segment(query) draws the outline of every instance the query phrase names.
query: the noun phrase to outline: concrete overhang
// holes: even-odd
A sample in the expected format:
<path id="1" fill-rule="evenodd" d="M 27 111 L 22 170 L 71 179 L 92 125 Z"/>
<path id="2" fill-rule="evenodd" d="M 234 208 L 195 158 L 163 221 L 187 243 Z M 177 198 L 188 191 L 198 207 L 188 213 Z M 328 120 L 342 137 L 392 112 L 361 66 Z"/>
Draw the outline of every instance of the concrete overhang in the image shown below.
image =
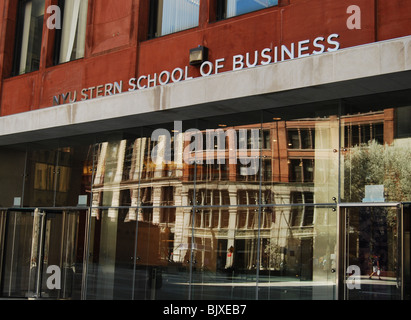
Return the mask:
<path id="1" fill-rule="evenodd" d="M 273 64 L 219 74 L 137 91 L 128 92 L 112 96 L 41 109 L 0 118 L 0 145 L 8 145 L 129 128 L 222 115 L 240 112 L 280 107 L 370 95 L 385 96 L 391 92 L 399 92 L 411 101 L 411 36 L 344 49 L 338 51 L 291 60 Z"/>

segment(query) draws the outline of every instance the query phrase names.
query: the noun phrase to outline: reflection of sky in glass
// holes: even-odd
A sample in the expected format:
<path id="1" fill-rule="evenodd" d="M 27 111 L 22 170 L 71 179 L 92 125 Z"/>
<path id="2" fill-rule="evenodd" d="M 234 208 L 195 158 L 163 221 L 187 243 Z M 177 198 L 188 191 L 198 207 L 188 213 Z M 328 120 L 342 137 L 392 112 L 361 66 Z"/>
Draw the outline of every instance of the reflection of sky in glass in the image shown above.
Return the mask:
<path id="1" fill-rule="evenodd" d="M 236 15 L 240 15 L 246 13 L 262 9 L 269 7 L 278 5 L 278 0 L 228 0 L 227 3 L 227 17 L 231 17 Z"/>

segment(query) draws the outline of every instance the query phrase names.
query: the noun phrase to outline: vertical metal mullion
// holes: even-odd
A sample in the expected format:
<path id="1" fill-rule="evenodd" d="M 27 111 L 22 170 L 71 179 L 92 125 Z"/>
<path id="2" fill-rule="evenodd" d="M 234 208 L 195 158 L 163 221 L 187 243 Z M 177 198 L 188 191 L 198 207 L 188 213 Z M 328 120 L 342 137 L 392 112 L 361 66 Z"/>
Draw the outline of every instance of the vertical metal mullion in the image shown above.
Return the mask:
<path id="1" fill-rule="evenodd" d="M 137 256 L 138 234 L 138 219 L 139 211 L 142 205 L 140 202 L 140 192 L 142 172 L 145 154 L 145 150 L 142 148 L 143 144 L 142 142 L 143 136 L 143 129 L 141 129 L 140 134 L 140 142 L 139 140 L 140 148 L 140 152 L 137 156 L 139 157 L 139 162 L 143 157 L 143 161 L 141 161 L 139 170 L 138 171 L 139 176 L 138 177 L 138 185 L 137 198 L 138 200 L 136 212 L 136 218 L 135 235 L 134 244 L 133 265 L 132 288 L 132 290 L 131 300 L 135 300 L 135 289 L 137 261 Z M 147 138 L 147 147 L 149 151 L 151 142 Z M 144 148 L 146 147 L 145 145 Z"/>
<path id="2" fill-rule="evenodd" d="M 62 232 L 61 236 L 60 255 L 60 259 L 59 263 L 60 263 L 61 276 L 63 281 L 61 281 L 62 286 L 61 289 L 58 294 L 59 298 L 62 295 L 64 299 L 66 296 L 66 283 L 67 273 L 66 269 L 64 265 L 67 257 L 67 251 L 68 233 L 69 235 L 68 229 L 70 225 L 68 221 L 69 216 L 66 211 L 62 211 Z"/>
<path id="3" fill-rule="evenodd" d="M 41 288 L 43 264 L 42 258 L 43 260 L 44 242 L 45 225 L 46 217 L 46 213 L 44 212 L 39 212 L 40 218 L 40 237 L 38 241 L 38 256 L 37 269 L 36 290 L 36 297 L 37 299 L 41 298 Z"/>
<path id="4" fill-rule="evenodd" d="M 194 255 L 193 251 L 194 245 L 194 238 L 195 234 L 194 230 L 195 226 L 195 220 L 197 208 L 196 196 L 196 192 L 197 162 L 197 149 L 195 153 L 194 167 L 194 171 L 193 192 L 193 198 L 192 219 L 191 236 L 190 251 L 191 249 L 190 256 L 189 277 L 189 287 L 188 300 L 192 300 L 192 291 L 193 271 L 193 261 Z"/>
<path id="5" fill-rule="evenodd" d="M 398 220 L 397 226 L 398 230 L 397 234 L 399 238 L 400 239 L 397 239 L 398 250 L 397 248 L 399 259 L 400 259 L 399 264 L 399 273 L 400 277 L 399 281 L 400 287 L 400 299 L 403 300 L 404 298 L 404 266 L 405 268 L 404 259 L 404 209 L 404 205 L 400 204 L 397 210 L 397 217 L 398 215 L 397 222 Z M 398 223 L 400 224 L 398 227 Z"/>
<path id="6" fill-rule="evenodd" d="M 260 126 L 258 143 L 259 145 L 259 174 L 259 190 L 258 213 L 258 222 L 257 243 L 257 247 L 256 278 L 256 288 L 255 299 L 258 300 L 259 296 L 259 292 L 258 288 L 259 284 L 259 273 L 260 265 L 261 235 L 261 225 L 262 203 L 262 189 L 263 167 L 262 153 L 263 137 L 263 132 L 262 128 L 263 118 L 263 111 L 260 111 Z"/>
<path id="7" fill-rule="evenodd" d="M 28 154 L 28 151 L 26 147 L 25 160 L 25 161 L 23 173 L 22 189 L 21 206 L 22 207 L 24 208 L 24 204 L 25 190 L 25 185 L 27 173 Z"/>
<path id="8" fill-rule="evenodd" d="M 13 234 L 12 244 L 11 253 L 11 264 L 10 271 L 9 284 L 8 288 L 9 296 L 11 296 L 11 287 L 12 283 L 13 273 L 14 268 L 13 267 L 14 257 L 15 247 L 14 249 L 15 243 L 16 231 L 17 219 L 17 215 L 18 214 L 14 213 L 14 217 Z M 6 226 L 8 229 L 9 221 L 9 217 L 7 217 L 7 222 Z"/>
<path id="9" fill-rule="evenodd" d="M 59 174 L 59 163 L 60 151 L 58 147 L 56 154 L 56 156 L 54 168 L 54 172 L 55 176 L 54 177 L 54 182 L 53 199 L 53 207 L 56 207 L 57 188 L 58 184 Z"/>
<path id="10" fill-rule="evenodd" d="M 338 103 L 338 109 L 337 113 L 338 117 L 338 133 L 338 162 L 337 166 L 338 170 L 337 187 L 337 195 L 336 200 L 337 208 L 337 255 L 336 290 L 336 299 L 339 300 L 341 291 L 344 289 L 343 297 L 345 301 L 344 279 L 345 271 L 340 269 L 341 267 L 346 270 L 345 268 L 346 242 L 346 212 L 344 208 L 340 207 L 341 201 L 341 140 L 343 135 L 342 122 L 341 118 L 342 116 L 343 101 L 340 99 Z M 341 259 L 343 259 L 343 263 L 341 263 Z M 344 288 L 340 288 L 341 285 Z M 341 211 L 344 210 L 344 213 Z"/>
<path id="11" fill-rule="evenodd" d="M 85 248 L 83 256 L 83 271 L 81 289 L 81 300 L 87 300 L 87 287 L 88 269 L 90 249 L 91 225 L 92 204 L 93 202 L 93 184 L 95 173 L 95 154 L 96 142 L 95 140 L 92 149 L 92 172 L 90 190 L 90 199 L 88 211 L 86 218 L 86 229 L 85 242 L 84 244 Z"/>

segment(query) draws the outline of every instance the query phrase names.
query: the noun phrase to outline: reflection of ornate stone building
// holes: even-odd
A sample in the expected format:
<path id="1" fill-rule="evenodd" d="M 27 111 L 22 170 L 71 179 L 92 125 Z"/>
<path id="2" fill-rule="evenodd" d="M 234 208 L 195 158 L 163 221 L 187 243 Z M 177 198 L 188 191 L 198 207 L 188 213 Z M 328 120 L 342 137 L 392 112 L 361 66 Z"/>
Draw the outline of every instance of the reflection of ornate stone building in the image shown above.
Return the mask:
<path id="1" fill-rule="evenodd" d="M 173 151 L 178 150 L 170 162 L 164 161 L 167 152 L 165 140 L 161 139 L 156 143 L 148 137 L 114 142 L 106 142 L 99 145 L 93 188 L 93 206 L 108 207 L 108 218 L 117 219 L 118 210 L 109 207 L 128 207 L 125 221 L 136 221 L 147 222 L 159 228 L 161 234 L 158 247 L 161 259 L 176 263 L 184 264 L 191 259 L 189 249 L 193 248 L 193 257 L 200 268 L 216 271 L 223 271 L 230 267 L 243 272 L 255 269 L 258 256 L 261 272 L 265 270 L 290 272 L 311 280 L 313 276 L 321 276 L 321 269 L 325 264 L 334 265 L 330 253 L 336 248 L 325 246 L 320 236 L 336 223 L 335 214 L 329 207 L 314 206 L 314 204 L 332 204 L 338 188 L 335 178 L 330 180 L 339 152 L 331 147 L 338 138 L 339 122 L 335 117 L 318 119 L 304 119 L 288 121 L 277 119 L 260 127 L 255 125 L 241 126 L 249 131 L 247 150 L 251 150 L 251 129 L 258 128 L 260 161 L 258 173 L 251 175 L 242 175 L 240 161 L 236 164 L 229 161 L 230 150 L 217 150 L 217 140 L 213 141 L 215 148 L 210 152 L 196 152 L 196 165 L 182 161 L 182 150 L 187 150 L 188 142 L 183 144 L 183 134 L 172 137 L 170 145 Z M 383 144 L 392 141 L 393 115 L 388 111 L 364 115 L 345 116 L 342 120 L 343 146 L 347 148 L 373 139 Z M 151 153 L 155 147 L 159 151 L 154 163 Z M 223 130 L 237 132 L 240 128 L 232 127 Z M 257 243 L 256 232 L 260 233 L 261 241 Z M 94 209 L 93 217 L 99 215 L 99 209 Z M 267 205 L 259 210 L 258 204 Z M 228 134 L 226 144 L 230 147 Z"/>

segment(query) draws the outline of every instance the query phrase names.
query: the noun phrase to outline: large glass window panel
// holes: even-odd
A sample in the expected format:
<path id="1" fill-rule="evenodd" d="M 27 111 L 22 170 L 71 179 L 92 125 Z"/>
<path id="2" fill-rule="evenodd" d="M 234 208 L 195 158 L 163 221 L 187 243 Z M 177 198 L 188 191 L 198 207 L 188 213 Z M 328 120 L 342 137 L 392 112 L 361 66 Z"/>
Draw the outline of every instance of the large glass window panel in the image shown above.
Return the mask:
<path id="1" fill-rule="evenodd" d="M 153 206 L 154 192 L 153 186 L 149 183 L 153 177 L 156 169 L 151 160 L 151 152 L 152 146 L 150 133 L 144 135 L 141 129 L 111 133 L 98 138 L 101 142 L 97 143 L 94 148 L 93 204 L 93 207 L 104 206 L 129 206 L 130 208 L 127 218 L 136 221 L 137 217 L 137 206 Z"/>
<path id="2" fill-rule="evenodd" d="M 132 299 L 133 275 L 136 261 L 134 252 L 136 232 L 136 221 L 126 221 L 127 211 L 116 208 L 98 210 L 98 215 L 92 217 L 90 223 L 90 241 L 88 252 L 89 257 L 87 271 L 87 299 L 93 299 L 104 300 L 123 299 L 127 300 Z"/>
<path id="3" fill-rule="evenodd" d="M 117 207 L 124 203 L 124 205 L 130 205 L 130 194 L 132 197 L 134 190 L 138 193 L 138 180 L 131 182 L 128 176 L 128 171 L 130 168 L 130 163 L 127 156 L 129 153 L 132 140 L 130 140 L 114 137 L 113 139 L 109 139 L 94 146 L 94 161 L 93 165 L 94 173 L 92 179 L 92 203 L 93 207 Z M 92 215 L 94 216 L 98 215 L 98 210 L 93 208 Z M 136 220 L 135 215 L 133 220 Z"/>
<path id="4" fill-rule="evenodd" d="M 228 18 L 247 13 L 278 5 L 278 0 L 224 0 L 220 1 L 218 0 L 217 7 L 218 12 L 217 13 L 218 18 L 221 19 Z"/>
<path id="5" fill-rule="evenodd" d="M 58 155 L 58 146 L 49 148 L 44 145 L 37 145 L 36 147 L 32 146 L 28 151 L 26 171 L 24 198 L 24 206 L 31 207 L 41 206 L 44 207 L 53 207 L 56 200 L 56 195 L 55 191 L 57 179 L 57 172 L 56 167 Z"/>
<path id="6" fill-rule="evenodd" d="M 383 108 L 380 102 L 372 106 L 370 102 L 364 103 L 347 101 L 341 119 L 341 132 L 343 144 L 341 159 L 341 199 L 346 202 L 386 202 L 411 201 L 411 186 L 410 182 L 411 170 L 411 133 L 407 126 L 404 126 L 404 119 L 409 119 L 411 106 L 396 107 L 389 105 Z"/>
<path id="7" fill-rule="evenodd" d="M 42 39 L 43 24 L 45 8 L 45 0 L 21 0 L 19 3 L 19 13 L 17 25 L 17 40 L 15 52 L 15 74 L 22 74 L 38 70 L 40 65 L 40 59 Z"/>
<path id="8" fill-rule="evenodd" d="M 24 205 L 22 201 L 24 185 L 25 173 L 26 151 L 26 147 L 16 148 L 0 147 L 0 173 L 2 182 L 0 186 L 0 208 L 6 208 L 14 206 L 19 206 Z"/>
<path id="9" fill-rule="evenodd" d="M 2 255 L 3 262 L 2 269 L 2 289 L 0 295 L 4 297 L 13 297 L 22 298 L 27 297 L 32 293 L 36 283 L 37 268 L 39 264 L 36 255 L 38 247 L 40 221 L 38 213 L 36 216 L 33 212 L 28 211 L 26 212 L 8 212 L 7 223 L 5 231 L 5 244 L 3 248 Z"/>
<path id="10" fill-rule="evenodd" d="M 133 205 L 141 206 L 138 210 L 138 248 L 150 247 L 157 253 L 158 261 L 154 264 L 142 263 L 136 274 L 136 281 L 143 281 L 145 274 L 149 274 L 152 282 L 148 287 L 136 282 L 135 293 L 135 299 L 156 299 L 160 300 L 173 299 L 183 300 L 189 298 L 189 292 L 191 256 L 191 247 L 188 238 L 191 233 L 190 215 L 192 203 L 192 193 L 193 177 L 190 178 L 190 165 L 184 161 L 184 133 L 194 125 L 177 121 L 173 123 L 161 124 L 157 126 L 142 128 L 139 153 L 140 169 L 139 187 L 138 196 L 131 201 Z M 157 235 L 155 239 L 150 239 L 143 234 Z"/>
<path id="11" fill-rule="evenodd" d="M 136 259 L 134 299 L 141 300 L 165 300 L 169 299 L 178 300 L 183 300 L 188 298 L 189 281 L 190 251 L 190 247 L 188 246 L 187 237 L 190 233 L 188 219 L 190 209 L 180 207 L 168 208 L 161 208 L 163 219 L 154 222 L 147 219 L 146 212 L 154 213 L 156 209 L 150 208 L 144 208 L 139 211 L 137 226 L 138 234 L 136 252 Z"/>
<path id="12" fill-rule="evenodd" d="M 242 300 L 256 298 L 258 250 L 259 207 L 229 207 L 225 209 L 225 213 L 228 217 L 228 225 L 204 225 L 204 219 L 217 213 L 210 210 L 198 208 L 193 219 L 194 227 L 194 238 L 189 239 L 193 242 L 192 289 L 191 295 L 193 299 Z"/>
<path id="13" fill-rule="evenodd" d="M 401 298 L 404 283 L 402 278 L 407 267 L 402 265 L 402 257 L 400 253 L 403 249 L 400 240 L 403 236 L 402 231 L 400 213 L 401 208 L 398 206 L 360 206 L 356 207 L 341 207 L 341 215 L 344 219 L 345 227 L 344 251 L 343 254 L 346 267 L 355 269 L 355 277 L 347 277 L 344 283 L 344 298 L 351 300 L 397 300 Z"/>
<path id="14" fill-rule="evenodd" d="M 339 132 L 338 103 L 331 102 L 307 106 L 281 108 L 264 111 L 262 128 L 270 132 L 270 148 L 262 150 L 263 163 L 266 165 L 265 172 L 262 176 L 263 199 L 265 204 L 332 203 L 338 198 L 338 178 Z"/>
<path id="15" fill-rule="evenodd" d="M 261 130 L 261 113 L 257 111 L 250 113 L 239 113 L 225 117 L 211 117 L 198 120 L 196 128 L 190 141 L 190 146 L 196 147 L 197 151 L 190 154 L 194 164 L 191 171 L 195 171 L 195 190 L 192 191 L 195 198 L 195 205 L 200 206 L 256 205 L 260 202 L 259 188 L 261 175 L 270 171 L 270 165 L 265 161 L 261 161 L 260 155 L 262 147 L 268 148 L 266 131 Z"/>
<path id="16" fill-rule="evenodd" d="M 79 138 L 65 139 L 64 144 L 60 140 L 56 165 L 55 200 L 55 206 L 75 206 L 79 205 L 84 206 L 89 206 L 91 198 L 91 188 L 93 169 L 93 138 L 87 139 L 80 137 Z"/>
<path id="17" fill-rule="evenodd" d="M 63 16 L 62 23 L 62 28 L 58 35 L 60 39 L 58 46 L 58 63 L 63 63 L 84 57 L 85 49 L 85 43 L 87 19 L 88 0 L 62 0 L 58 2 Z"/>
<path id="18" fill-rule="evenodd" d="M 194 182 L 193 170 L 193 163 L 184 158 L 185 140 L 185 132 L 194 126 L 188 122 L 184 123 L 177 121 L 174 123 L 162 124 L 152 128 L 148 127 L 142 128 L 140 132 L 140 136 L 130 144 L 129 158 L 131 159 L 128 172 L 130 177 L 130 181 L 138 182 L 139 190 L 133 190 L 130 202 L 132 206 L 155 207 L 154 218 L 156 222 L 170 220 L 174 216 L 173 209 L 168 210 L 156 208 L 160 206 L 164 207 L 187 206 L 192 205 L 192 194 L 190 191 Z"/>
<path id="19" fill-rule="evenodd" d="M 0 252 L 2 252 L 2 254 L 0 254 L 0 274 L 3 274 L 3 268 L 4 258 L 5 246 L 6 228 L 7 210 L 4 210 L 0 209 Z M 0 276 L 0 288 L 4 287 L 3 286 L 3 282 L 4 282 Z"/>
<path id="20" fill-rule="evenodd" d="M 24 192 L 23 204 L 27 207 L 54 207 L 58 206 L 62 207 L 82 205 L 83 207 L 89 205 L 91 193 L 91 178 L 93 171 L 93 144 L 87 142 L 90 140 L 83 137 L 67 139 L 64 141 L 49 141 L 33 144 L 27 148 L 27 158 L 25 171 Z"/>
<path id="21" fill-rule="evenodd" d="M 162 36 L 187 29 L 198 26 L 199 20 L 199 6 L 200 0 L 150 0 L 150 32 L 150 37 L 157 37 Z"/>
<path id="22" fill-rule="evenodd" d="M 335 299 L 336 271 L 337 262 L 336 258 L 337 250 L 337 214 L 335 208 L 304 205 L 306 206 L 278 206 L 262 208 L 262 218 L 260 246 L 259 295 L 259 299 L 286 300 L 300 300 L 313 299 L 330 300 Z"/>

